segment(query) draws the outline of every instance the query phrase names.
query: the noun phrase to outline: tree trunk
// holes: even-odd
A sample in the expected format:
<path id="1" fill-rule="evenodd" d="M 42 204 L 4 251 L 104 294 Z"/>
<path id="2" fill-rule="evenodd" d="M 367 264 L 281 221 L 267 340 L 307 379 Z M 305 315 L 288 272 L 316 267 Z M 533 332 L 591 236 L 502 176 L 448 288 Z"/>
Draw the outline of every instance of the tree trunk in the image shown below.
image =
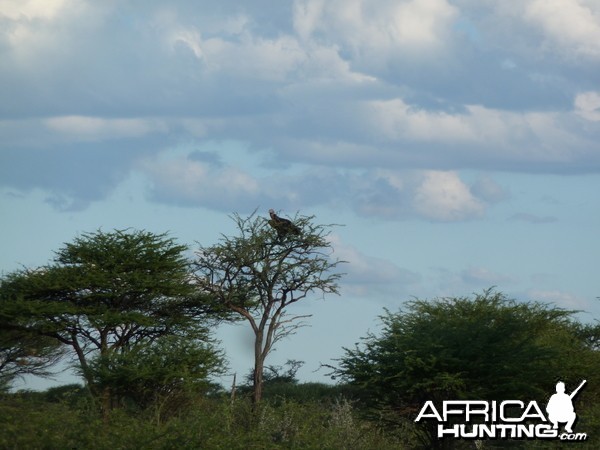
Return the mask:
<path id="1" fill-rule="evenodd" d="M 254 370 L 253 389 L 253 394 L 252 401 L 255 406 L 259 404 L 262 398 L 263 378 L 262 369 L 263 371 L 263 364 L 261 360 L 260 365 L 256 365 Z"/>
<path id="2" fill-rule="evenodd" d="M 108 420 L 110 411 L 112 410 L 112 395 L 111 391 L 109 387 L 105 387 L 102 392 L 102 406 L 101 404 L 103 418 L 106 422 Z"/>
<path id="3" fill-rule="evenodd" d="M 265 357 L 262 346 L 262 340 L 263 335 L 260 332 L 255 335 L 255 360 L 253 376 L 253 393 L 252 400 L 254 408 L 258 406 L 262 398 L 263 378 L 264 357 Z"/>

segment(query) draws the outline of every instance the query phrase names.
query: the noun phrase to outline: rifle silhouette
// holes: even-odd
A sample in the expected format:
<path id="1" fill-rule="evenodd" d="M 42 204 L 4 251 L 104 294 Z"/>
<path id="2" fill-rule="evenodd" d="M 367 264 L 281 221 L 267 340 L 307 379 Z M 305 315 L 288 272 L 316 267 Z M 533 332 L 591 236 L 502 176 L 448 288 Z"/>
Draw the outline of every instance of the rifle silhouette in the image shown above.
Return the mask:
<path id="1" fill-rule="evenodd" d="M 574 397 L 578 392 L 584 385 L 586 382 L 586 380 L 583 380 L 577 388 L 569 395 L 570 399 L 573 399 Z"/>

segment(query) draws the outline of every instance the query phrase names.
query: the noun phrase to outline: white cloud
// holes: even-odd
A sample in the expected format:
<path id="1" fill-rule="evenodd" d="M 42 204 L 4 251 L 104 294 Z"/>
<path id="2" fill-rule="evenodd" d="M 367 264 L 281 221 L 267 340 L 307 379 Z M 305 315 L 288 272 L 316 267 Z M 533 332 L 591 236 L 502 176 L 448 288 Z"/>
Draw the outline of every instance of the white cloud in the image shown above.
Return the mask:
<path id="1" fill-rule="evenodd" d="M 510 197 L 509 193 L 501 186 L 489 176 L 482 176 L 471 187 L 471 192 L 477 197 L 489 203 L 497 203 Z"/>
<path id="2" fill-rule="evenodd" d="M 236 167 L 216 165 L 181 157 L 164 160 L 159 159 L 145 160 L 140 167 L 150 178 L 153 185 L 153 196 L 160 200 L 176 203 L 198 206 L 204 206 L 223 211 L 229 211 L 256 207 L 256 200 L 261 193 L 260 183 L 252 176 L 246 172 Z"/>
<path id="3" fill-rule="evenodd" d="M 557 221 L 557 218 L 553 216 L 540 216 L 535 214 L 527 213 L 516 213 L 510 217 L 510 220 L 522 221 L 534 224 L 542 224 L 553 223 Z"/>
<path id="4" fill-rule="evenodd" d="M 425 57 L 432 53 L 438 54 L 448 46 L 452 23 L 457 16 L 458 10 L 445 0 L 412 0 L 396 1 L 384 0 L 376 3 L 365 0 L 334 0 L 325 2 L 321 0 L 296 0 L 294 10 L 294 26 L 297 33 L 304 39 L 325 37 L 326 41 L 339 43 L 346 51 L 351 52 L 355 61 L 362 67 L 377 65 L 383 67 L 388 59 L 396 59 L 400 53 L 418 59 Z"/>
<path id="5" fill-rule="evenodd" d="M 0 5 L 0 22 L 6 19 L 6 24 L 0 30 L 0 38 L 5 34 L 18 62 L 22 64 L 47 68 L 54 61 L 50 60 L 49 55 L 62 62 L 70 55 L 70 50 L 78 45 L 82 38 L 79 34 L 83 28 L 90 36 L 102 23 L 112 7 L 106 2 L 88 2 L 84 0 L 4 0 Z M 36 61 L 36 57 L 44 59 Z"/>
<path id="6" fill-rule="evenodd" d="M 575 113 L 589 121 L 596 122 L 600 122 L 600 92 L 593 91 L 589 91 L 577 95 L 575 99 Z"/>
<path id="7" fill-rule="evenodd" d="M 250 154 L 237 153 L 241 164 L 218 162 L 197 157 L 193 152 L 186 156 L 173 151 L 165 151 L 162 155 L 145 161 L 140 168 L 149 178 L 153 186 L 152 196 L 156 200 L 192 206 L 202 206 L 222 211 L 237 210 L 243 212 L 251 211 L 259 205 L 297 209 L 311 208 L 318 205 L 352 209 L 361 215 L 392 220 L 404 220 L 412 218 L 422 218 L 432 221 L 461 221 L 481 218 L 490 202 L 502 201 L 497 192 L 488 193 L 487 198 L 476 196 L 454 171 L 444 171 L 344 170 L 314 166 L 301 171 L 292 166 L 256 176 L 256 169 L 247 158 Z M 491 189 L 499 189 L 492 181 L 488 180 Z"/>
<path id="8" fill-rule="evenodd" d="M 177 46 L 181 44 L 190 49 L 194 55 L 198 59 L 202 59 L 204 53 L 202 49 L 202 45 L 201 38 L 199 31 L 194 29 L 183 29 L 183 28 L 172 32 L 172 34 L 168 39 L 171 43 L 173 50 L 177 49 Z"/>
<path id="9" fill-rule="evenodd" d="M 425 173 L 423 181 L 417 189 L 413 201 L 414 209 L 425 218 L 442 221 L 451 221 L 464 220 L 482 216 L 485 210 L 485 205 L 478 199 L 473 196 L 468 187 L 460 179 L 456 173 L 452 172 L 429 171 Z"/>
<path id="10" fill-rule="evenodd" d="M 412 107 L 400 98 L 391 100 L 378 100 L 369 102 L 367 106 L 370 111 L 369 115 L 373 125 L 383 131 L 384 135 L 392 139 L 406 139 L 422 141 L 444 141 L 448 140 L 473 141 L 477 136 L 469 116 L 462 114 L 452 114 L 444 112 L 434 112 Z"/>
<path id="11" fill-rule="evenodd" d="M 197 72 L 196 77 L 205 76 L 218 78 L 224 74 L 228 77 L 242 80 L 247 79 L 273 83 L 292 83 L 287 86 L 294 88 L 297 84 L 315 84 L 318 80 L 351 81 L 361 82 L 375 80 L 371 77 L 352 70 L 347 60 L 342 58 L 336 45 L 326 45 L 303 41 L 293 34 L 280 33 L 276 36 L 263 37 L 250 31 L 250 20 L 243 15 L 233 19 L 223 19 L 220 23 L 220 27 L 212 23 L 213 33 L 209 37 L 203 37 L 201 28 L 193 26 L 182 26 L 171 17 L 161 20 L 166 31 L 166 40 L 173 54 L 181 47 L 189 50 L 201 65 L 196 66 Z"/>
<path id="12" fill-rule="evenodd" d="M 558 127 L 556 113 L 533 112 L 519 113 L 497 109 L 487 108 L 480 105 L 465 105 L 464 111 L 451 112 L 428 110 L 410 105 L 400 98 L 390 100 L 372 101 L 367 104 L 372 126 L 382 131 L 387 138 L 395 140 L 410 140 L 428 142 L 463 142 L 467 144 L 476 144 L 493 142 L 495 146 L 501 145 L 533 135 L 542 139 L 545 133 Z"/>
<path id="13" fill-rule="evenodd" d="M 287 36 L 283 36 L 275 39 L 244 39 L 241 43 L 228 41 L 221 38 L 215 38 L 209 39 L 204 42 L 203 50 L 209 67 L 222 72 L 232 73 L 238 76 L 256 78 L 267 81 L 276 82 L 283 81 L 306 60 L 307 56 L 305 52 L 294 38 Z"/>
<path id="14" fill-rule="evenodd" d="M 63 116 L 59 117 L 52 117 L 44 120 L 44 123 L 47 128 L 71 140 L 82 141 L 92 141 L 110 139 L 116 139 L 138 137 L 157 132 L 167 132 L 168 128 L 164 121 L 153 119 L 131 119 L 127 118 L 117 119 L 109 119 L 97 117 L 79 116 Z"/>
<path id="15" fill-rule="evenodd" d="M 393 11 L 391 33 L 394 39 L 404 45 L 430 48 L 440 47 L 444 45 L 443 38 L 448 26 L 456 16 L 457 10 L 445 0 L 413 0 L 409 2 L 400 3 L 394 2 L 397 6 Z"/>
<path id="16" fill-rule="evenodd" d="M 560 47 L 561 51 L 600 59 L 600 7 L 597 2 L 595 3 L 578 0 L 533 0 L 526 7 L 525 17 L 528 21 L 540 27 L 546 37 L 551 43 Z"/>
<path id="17" fill-rule="evenodd" d="M 441 160 L 447 157 L 455 165 L 465 161 L 493 161 L 497 164 L 548 163 L 552 164 L 576 161 L 587 153 L 592 145 L 592 140 L 587 140 L 578 129 L 572 127 L 572 120 L 576 114 L 591 118 L 595 117 L 595 105 L 597 100 L 594 95 L 578 96 L 576 111 L 570 112 L 542 111 L 527 111 L 519 112 L 490 108 L 479 105 L 465 105 L 462 111 L 451 112 L 428 110 L 411 105 L 400 99 L 367 101 L 365 119 L 371 135 L 385 140 L 390 144 L 430 143 L 442 145 L 430 154 Z"/>
<path id="18" fill-rule="evenodd" d="M 432 221 L 448 222 L 469 220 L 481 218 L 485 212 L 487 205 L 483 199 L 475 196 L 469 187 L 460 178 L 457 172 L 450 171 L 406 171 L 376 170 L 367 173 L 356 179 L 351 201 L 359 214 L 367 216 L 373 216 L 393 220 L 400 220 L 417 217 Z"/>
<path id="19" fill-rule="evenodd" d="M 421 277 L 417 274 L 409 270 L 401 268 L 392 262 L 386 259 L 370 256 L 362 252 L 354 246 L 344 243 L 340 237 L 332 234 L 329 238 L 335 252 L 333 256 L 348 263 L 339 266 L 341 272 L 347 274 L 342 279 L 342 287 L 344 294 L 361 296 L 377 294 L 382 294 L 396 296 L 400 293 L 406 292 L 406 288 L 419 282 Z"/>
<path id="20" fill-rule="evenodd" d="M 584 310 L 589 307 L 589 304 L 583 299 L 571 293 L 563 291 L 557 290 L 532 289 L 527 292 L 527 296 L 533 300 L 548 303 L 553 303 L 560 307 L 568 309 Z"/>
<path id="21" fill-rule="evenodd" d="M 169 161 L 157 161 L 145 164 L 145 168 L 152 177 L 154 182 L 162 195 L 169 196 L 173 195 L 194 204 L 200 204 L 204 201 L 209 201 L 213 196 L 216 200 L 226 198 L 234 202 L 237 197 L 255 196 L 258 192 L 260 186 L 255 179 L 241 170 L 231 167 L 215 169 L 204 163 L 187 159 L 178 159 Z"/>
<path id="22" fill-rule="evenodd" d="M 487 288 L 493 286 L 497 286 L 514 281 L 510 276 L 504 275 L 493 271 L 484 267 L 470 267 L 462 271 L 461 276 L 464 282 L 470 285 L 482 288 Z"/>
<path id="23" fill-rule="evenodd" d="M 311 38 L 310 37 L 317 27 L 324 11 L 325 0 L 296 0 L 294 3 L 294 9 L 293 22 L 295 31 L 304 39 Z"/>
<path id="24" fill-rule="evenodd" d="M 65 7 L 69 0 L 3 0 L 0 4 L 0 15 L 8 18 L 12 20 L 32 20 L 36 19 L 51 20 L 57 16 L 61 10 Z"/>

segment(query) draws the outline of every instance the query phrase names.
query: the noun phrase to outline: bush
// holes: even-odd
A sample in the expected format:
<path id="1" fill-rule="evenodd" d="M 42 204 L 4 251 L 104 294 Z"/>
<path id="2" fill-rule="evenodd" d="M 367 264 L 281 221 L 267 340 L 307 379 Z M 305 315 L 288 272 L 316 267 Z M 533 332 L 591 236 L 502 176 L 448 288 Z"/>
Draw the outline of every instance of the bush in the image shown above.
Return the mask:
<path id="1" fill-rule="evenodd" d="M 125 409 L 115 409 L 105 418 L 98 410 L 70 404 L 68 400 L 57 400 L 56 389 L 51 395 L 7 394 L 0 401 L 0 449 L 64 449 L 81 448 L 108 449 L 270 449 L 293 448 L 370 449 L 402 449 L 398 439 L 384 434 L 373 425 L 358 418 L 352 405 L 343 399 L 326 404 L 321 402 L 298 402 L 281 399 L 275 404 L 265 400 L 257 412 L 253 415 L 250 399 L 238 399 L 232 405 L 229 399 L 211 399 L 200 397 L 184 411 L 164 421 L 157 421 L 152 408 L 135 413 Z"/>

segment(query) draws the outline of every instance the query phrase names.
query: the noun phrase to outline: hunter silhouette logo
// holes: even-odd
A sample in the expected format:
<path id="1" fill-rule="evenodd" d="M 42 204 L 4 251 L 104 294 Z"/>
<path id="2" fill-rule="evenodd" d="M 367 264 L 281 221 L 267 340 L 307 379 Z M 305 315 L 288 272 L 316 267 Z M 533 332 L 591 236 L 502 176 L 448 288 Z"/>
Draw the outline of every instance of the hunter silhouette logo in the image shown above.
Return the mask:
<path id="1" fill-rule="evenodd" d="M 565 393 L 565 384 L 559 381 L 556 385 L 556 393 L 551 396 L 547 405 L 546 410 L 548 414 L 548 418 L 553 425 L 553 429 L 558 429 L 558 422 L 566 423 L 565 430 L 568 433 L 573 433 L 572 428 L 577 417 L 573 405 L 572 400 L 586 382 L 584 379 L 579 386 L 569 395 Z"/>
<path id="2" fill-rule="evenodd" d="M 573 400 L 587 381 L 583 380 L 572 393 L 567 395 L 565 383 L 561 381 L 556 384 L 556 392 L 549 399 L 544 412 L 535 400 L 526 402 L 519 400 L 490 401 L 482 400 L 447 400 L 436 406 L 433 401 L 426 401 L 417 416 L 415 422 L 423 420 L 434 421 L 437 425 L 437 438 L 442 439 L 446 438 L 469 439 L 542 439 L 568 441 L 587 441 L 587 433 L 573 433 L 573 427 L 577 418 L 573 404 Z M 564 424 L 564 431 L 560 432 L 560 424 Z"/>

